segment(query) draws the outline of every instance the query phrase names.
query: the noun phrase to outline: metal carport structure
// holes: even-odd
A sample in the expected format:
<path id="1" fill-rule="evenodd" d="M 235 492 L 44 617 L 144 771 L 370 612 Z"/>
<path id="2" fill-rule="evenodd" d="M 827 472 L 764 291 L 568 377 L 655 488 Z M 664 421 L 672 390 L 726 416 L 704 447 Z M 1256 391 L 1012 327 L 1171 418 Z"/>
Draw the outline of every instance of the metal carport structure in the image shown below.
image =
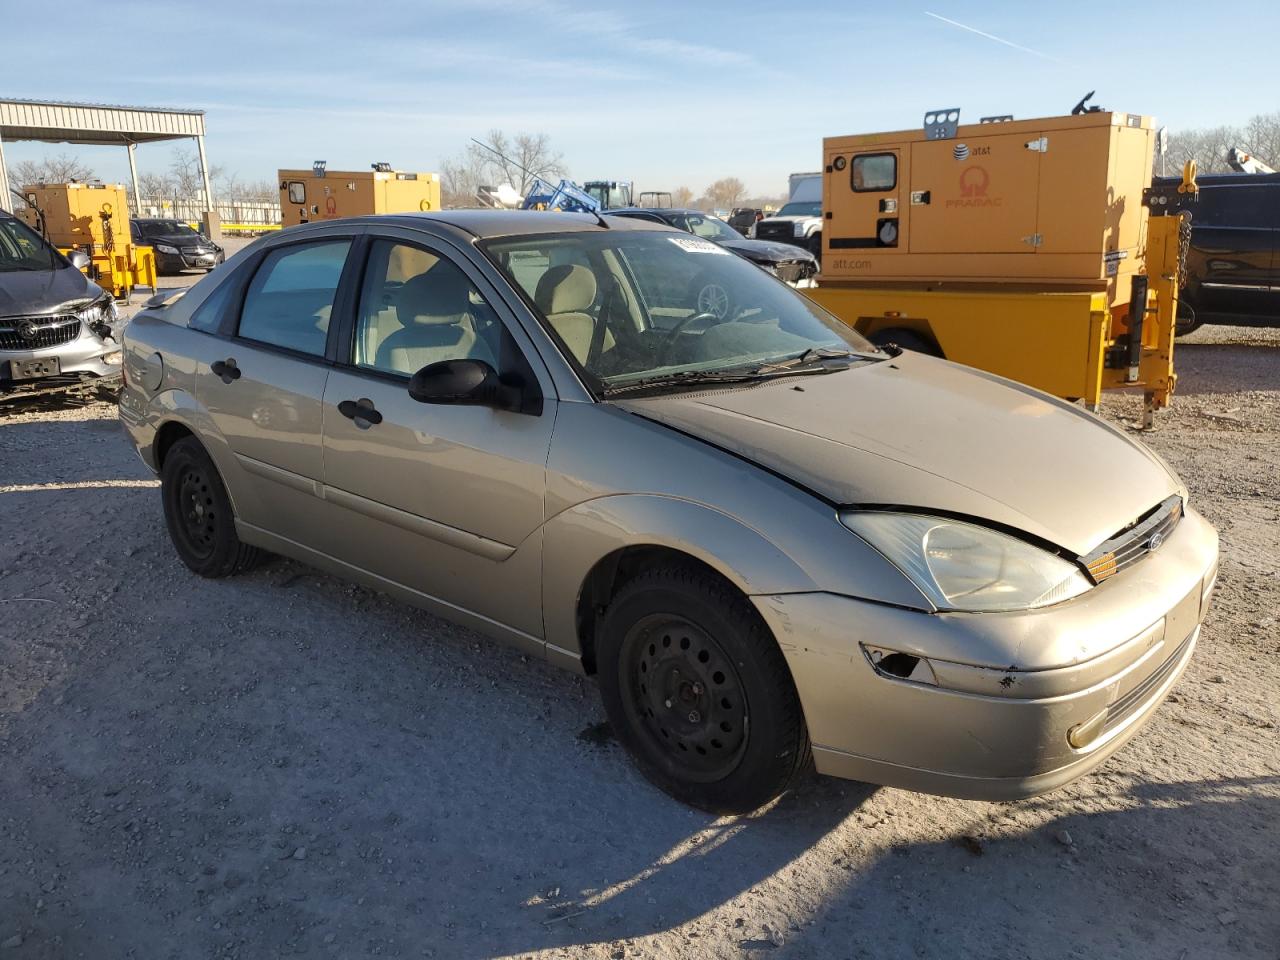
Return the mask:
<path id="1" fill-rule="evenodd" d="M 204 191 L 206 229 L 216 231 L 216 222 L 210 222 L 214 208 L 204 142 L 205 132 L 204 111 L 0 98 L 0 209 L 13 211 L 12 199 L 3 150 L 4 141 L 32 141 L 92 145 L 122 146 L 127 147 L 134 201 L 140 196 L 135 157 L 136 144 L 191 138 L 196 141 Z"/>

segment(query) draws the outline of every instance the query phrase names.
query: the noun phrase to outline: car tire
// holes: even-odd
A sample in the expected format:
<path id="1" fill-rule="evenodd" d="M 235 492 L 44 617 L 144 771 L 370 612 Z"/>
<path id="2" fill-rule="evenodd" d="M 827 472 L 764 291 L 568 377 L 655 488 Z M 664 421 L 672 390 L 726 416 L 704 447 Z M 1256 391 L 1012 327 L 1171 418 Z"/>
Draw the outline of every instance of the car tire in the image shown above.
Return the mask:
<path id="1" fill-rule="evenodd" d="M 799 699 L 781 649 L 756 611 L 732 588 L 709 573 L 682 566 L 652 569 L 627 582 L 610 602 L 599 624 L 596 648 L 601 695 L 613 731 L 648 780 L 683 803 L 715 813 L 746 813 L 781 795 L 812 762 L 811 745 Z"/>
<path id="2" fill-rule="evenodd" d="M 161 474 L 161 492 L 166 525 L 175 549 L 188 568 L 202 577 L 217 578 L 248 571 L 266 556 L 257 548 L 242 543 L 237 536 L 231 504 L 215 465 L 202 445 L 193 437 L 185 437 L 175 443 L 164 458 Z"/>
<path id="3" fill-rule="evenodd" d="M 930 338 L 905 328 L 886 328 L 871 334 L 869 338 L 875 345 L 882 347 L 890 343 L 895 344 L 905 350 L 910 350 L 939 358 L 944 358 L 944 354 L 938 344 Z"/>
<path id="4" fill-rule="evenodd" d="M 1175 325 L 1175 337 L 1185 336 L 1200 328 L 1204 323 L 1203 319 L 1198 319 L 1196 312 L 1187 301 L 1183 300 L 1179 302 Z"/>
<path id="5" fill-rule="evenodd" d="M 704 313 L 715 316 L 717 320 L 723 321 L 732 318 L 735 303 L 731 289 L 725 285 L 712 273 L 706 272 L 695 277 L 690 285 L 689 297 L 695 305 L 695 313 L 700 314 Z"/>

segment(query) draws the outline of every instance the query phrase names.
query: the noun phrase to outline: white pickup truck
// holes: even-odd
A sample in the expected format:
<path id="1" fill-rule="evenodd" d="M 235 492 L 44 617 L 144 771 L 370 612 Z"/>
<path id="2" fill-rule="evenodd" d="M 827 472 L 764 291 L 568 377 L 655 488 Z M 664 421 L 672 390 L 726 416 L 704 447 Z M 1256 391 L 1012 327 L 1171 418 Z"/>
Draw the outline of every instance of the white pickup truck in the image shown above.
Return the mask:
<path id="1" fill-rule="evenodd" d="M 748 236 L 756 239 L 787 243 L 807 249 L 820 259 L 823 221 L 821 205 L 822 195 L 822 173 L 798 173 L 790 175 L 790 190 L 788 202 L 774 215 L 758 221 L 748 230 Z"/>

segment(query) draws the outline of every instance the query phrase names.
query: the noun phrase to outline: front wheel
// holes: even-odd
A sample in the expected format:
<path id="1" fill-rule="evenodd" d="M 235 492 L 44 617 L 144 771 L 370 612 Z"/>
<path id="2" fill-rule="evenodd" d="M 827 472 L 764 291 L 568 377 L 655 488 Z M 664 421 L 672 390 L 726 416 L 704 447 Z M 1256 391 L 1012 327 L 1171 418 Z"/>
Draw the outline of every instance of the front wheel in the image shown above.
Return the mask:
<path id="1" fill-rule="evenodd" d="M 745 813 L 760 807 L 785 791 L 811 760 L 810 742 L 800 703 L 782 652 L 755 610 L 726 584 L 702 571 L 675 567 L 645 572 L 623 586 L 608 607 L 599 627 L 597 649 L 601 694 L 612 727 L 644 775 L 658 787 L 691 806 L 718 813 Z"/>
<path id="2" fill-rule="evenodd" d="M 194 572 L 204 577 L 217 578 L 248 570 L 262 560 L 262 551 L 241 542 L 237 536 L 231 503 L 213 461 L 195 437 L 185 437 L 175 443 L 165 456 L 161 473 L 161 490 L 166 526 L 179 557 Z"/>

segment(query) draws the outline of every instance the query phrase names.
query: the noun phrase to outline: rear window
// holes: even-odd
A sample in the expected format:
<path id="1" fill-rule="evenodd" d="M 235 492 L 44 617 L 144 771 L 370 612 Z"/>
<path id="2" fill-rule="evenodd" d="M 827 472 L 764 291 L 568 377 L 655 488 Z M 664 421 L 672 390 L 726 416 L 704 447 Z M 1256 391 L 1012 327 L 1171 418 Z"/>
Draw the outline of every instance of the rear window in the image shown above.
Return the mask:
<path id="1" fill-rule="evenodd" d="M 249 286 L 241 313 L 238 331 L 241 337 L 315 356 L 323 356 L 332 308 L 351 242 L 344 239 L 292 245 L 275 249 L 267 254 Z"/>

